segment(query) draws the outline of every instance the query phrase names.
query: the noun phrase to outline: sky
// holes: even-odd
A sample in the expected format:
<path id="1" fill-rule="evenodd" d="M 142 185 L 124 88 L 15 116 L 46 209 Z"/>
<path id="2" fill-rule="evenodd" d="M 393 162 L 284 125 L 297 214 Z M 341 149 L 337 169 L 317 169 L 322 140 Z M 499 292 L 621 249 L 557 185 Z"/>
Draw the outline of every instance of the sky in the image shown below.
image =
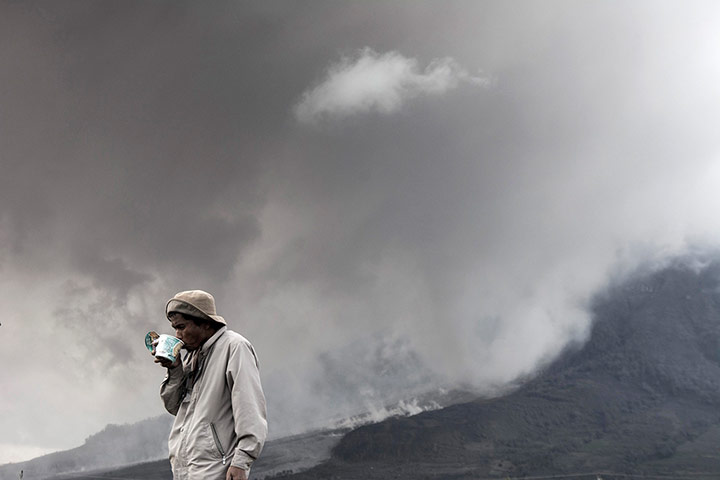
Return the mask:
<path id="1" fill-rule="evenodd" d="M 164 412 L 157 392 L 164 373 L 143 347 L 147 331 L 172 333 L 164 314 L 165 301 L 181 290 L 204 289 L 216 296 L 218 313 L 256 346 L 268 405 L 271 437 L 295 433 L 432 389 L 462 386 L 489 394 L 551 361 L 565 346 L 586 340 L 592 319 L 587 304 L 609 280 L 639 264 L 718 243 L 720 195 L 720 6 L 710 1 L 432 1 L 94 2 L 73 0 L 64 2 L 3 1 L 0 6 L 0 376 L 0 463 L 76 446 L 109 423 L 135 422 Z"/>

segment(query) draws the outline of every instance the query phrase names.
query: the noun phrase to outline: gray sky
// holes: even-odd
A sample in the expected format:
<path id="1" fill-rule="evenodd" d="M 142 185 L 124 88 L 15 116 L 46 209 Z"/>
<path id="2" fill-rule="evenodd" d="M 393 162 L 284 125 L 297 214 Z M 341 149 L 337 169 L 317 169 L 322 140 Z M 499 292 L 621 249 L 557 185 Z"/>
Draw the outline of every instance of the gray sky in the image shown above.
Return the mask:
<path id="1" fill-rule="evenodd" d="M 0 298 L 4 307 L 0 332 L 0 463 L 77 445 L 106 424 L 135 421 L 163 412 L 157 392 L 163 373 L 144 350 L 143 337 L 151 329 L 170 332 L 162 309 L 176 291 L 200 287 L 215 294 L 220 314 L 254 343 L 260 357 L 273 435 L 287 434 L 429 388 L 465 382 L 484 392 L 531 372 L 570 341 L 583 339 L 589 324 L 585 303 L 613 272 L 684 250 L 688 244 L 715 245 L 720 228 L 720 138 L 716 132 L 720 117 L 720 8 L 713 2 L 443 1 L 393 2 L 4 2 L 0 4 Z"/>

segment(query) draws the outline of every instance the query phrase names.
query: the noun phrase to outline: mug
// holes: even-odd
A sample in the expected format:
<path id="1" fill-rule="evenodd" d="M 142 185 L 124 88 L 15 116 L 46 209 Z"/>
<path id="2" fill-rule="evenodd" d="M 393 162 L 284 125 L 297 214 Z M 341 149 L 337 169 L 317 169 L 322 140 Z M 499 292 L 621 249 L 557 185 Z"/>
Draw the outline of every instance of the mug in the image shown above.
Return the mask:
<path id="1" fill-rule="evenodd" d="M 155 357 L 166 359 L 174 363 L 178 357 L 181 349 L 184 344 L 181 340 L 171 335 L 163 334 L 158 335 L 155 331 L 148 333 L 145 338 L 146 347 L 152 352 L 154 341 L 158 342 L 154 345 L 155 351 Z"/>

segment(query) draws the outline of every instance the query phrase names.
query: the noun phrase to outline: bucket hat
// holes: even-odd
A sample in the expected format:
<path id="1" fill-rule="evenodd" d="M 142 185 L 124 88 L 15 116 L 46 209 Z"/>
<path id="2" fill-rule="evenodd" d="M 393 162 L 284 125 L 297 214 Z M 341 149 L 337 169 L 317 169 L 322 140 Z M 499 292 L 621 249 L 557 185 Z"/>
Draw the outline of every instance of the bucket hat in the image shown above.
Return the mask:
<path id="1" fill-rule="evenodd" d="M 214 297 L 210 294 L 201 290 L 190 290 L 177 293 L 166 305 L 166 315 L 168 318 L 171 313 L 175 312 L 205 319 L 224 325 L 228 325 L 222 316 L 217 315 Z"/>

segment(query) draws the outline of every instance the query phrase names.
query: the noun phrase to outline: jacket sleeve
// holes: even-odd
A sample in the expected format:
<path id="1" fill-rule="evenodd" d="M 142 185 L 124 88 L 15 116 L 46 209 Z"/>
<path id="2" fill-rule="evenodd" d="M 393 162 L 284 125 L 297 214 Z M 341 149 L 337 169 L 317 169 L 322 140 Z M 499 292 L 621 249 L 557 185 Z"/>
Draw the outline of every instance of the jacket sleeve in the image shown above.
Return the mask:
<path id="1" fill-rule="evenodd" d="M 179 366 L 167 369 L 167 374 L 161 386 L 160 395 L 166 409 L 171 414 L 176 416 L 185 393 L 185 377 L 182 362 Z"/>
<path id="2" fill-rule="evenodd" d="M 238 437 L 238 441 L 231 465 L 248 470 L 253 462 L 259 455 L 263 447 L 267 435 L 266 404 L 260 380 L 258 361 L 254 349 L 249 343 L 242 342 L 230 354 L 227 373 L 227 380 L 231 393 L 231 399 L 235 431 Z"/>

